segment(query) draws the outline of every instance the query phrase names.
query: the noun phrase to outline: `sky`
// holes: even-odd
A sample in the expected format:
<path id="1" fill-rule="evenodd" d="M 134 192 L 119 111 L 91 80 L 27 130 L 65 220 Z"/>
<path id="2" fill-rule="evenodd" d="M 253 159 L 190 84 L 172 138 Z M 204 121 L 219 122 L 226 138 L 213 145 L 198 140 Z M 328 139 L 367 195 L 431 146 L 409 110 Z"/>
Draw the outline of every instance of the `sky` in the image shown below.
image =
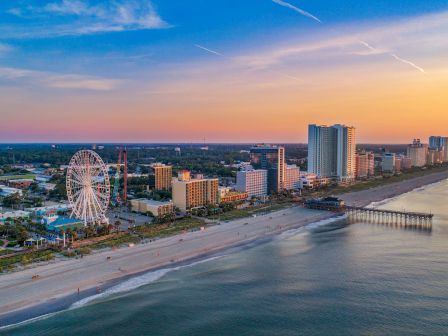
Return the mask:
<path id="1" fill-rule="evenodd" d="M 0 1 L 0 142 L 203 142 L 263 142 L 284 143 L 307 142 L 307 124 L 345 124 L 356 126 L 358 143 L 408 143 L 414 138 L 426 139 L 430 135 L 448 135 L 448 2 L 444 0 L 382 0 L 370 1 L 348 0 L 341 1 L 319 0 L 118 0 L 100 1 L 74 0 L 30 1 Z"/>

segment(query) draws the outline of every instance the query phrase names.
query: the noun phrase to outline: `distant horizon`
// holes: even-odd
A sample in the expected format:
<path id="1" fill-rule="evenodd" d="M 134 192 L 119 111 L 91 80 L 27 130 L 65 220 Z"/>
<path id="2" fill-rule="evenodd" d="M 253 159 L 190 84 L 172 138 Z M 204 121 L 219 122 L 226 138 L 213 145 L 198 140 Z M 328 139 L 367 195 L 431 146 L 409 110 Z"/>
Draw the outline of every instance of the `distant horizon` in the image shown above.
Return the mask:
<path id="1" fill-rule="evenodd" d="M 97 145 L 101 146 L 102 145 L 196 145 L 200 146 L 221 145 L 250 145 L 261 144 L 284 145 L 307 145 L 307 142 L 275 142 L 265 141 L 263 142 L 211 142 L 207 143 L 197 142 L 0 142 L 0 145 L 50 145 L 89 145 L 87 146 Z M 413 142 L 393 143 L 389 143 L 385 142 L 383 143 L 357 142 L 357 145 L 405 145 L 412 143 Z"/>

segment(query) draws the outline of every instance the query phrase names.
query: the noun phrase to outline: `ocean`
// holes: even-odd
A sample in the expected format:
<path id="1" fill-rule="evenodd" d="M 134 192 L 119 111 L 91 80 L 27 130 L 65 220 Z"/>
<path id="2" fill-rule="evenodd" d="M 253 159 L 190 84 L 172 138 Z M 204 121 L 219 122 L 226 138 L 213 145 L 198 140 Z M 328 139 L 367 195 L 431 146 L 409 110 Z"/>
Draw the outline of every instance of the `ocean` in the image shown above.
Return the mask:
<path id="1" fill-rule="evenodd" d="M 265 335 L 448 335 L 448 181 L 443 181 L 377 204 L 386 209 L 421 211 L 435 214 L 432 231 L 415 230 L 380 224 L 358 223 L 348 224 L 345 219 L 312 224 L 307 227 L 286 232 L 271 240 L 227 251 L 220 255 L 187 265 L 149 272 L 124 281 L 110 288 L 100 295 L 86 298 L 76 303 L 69 309 L 8 328 L 0 330 L 1 335 Z"/>

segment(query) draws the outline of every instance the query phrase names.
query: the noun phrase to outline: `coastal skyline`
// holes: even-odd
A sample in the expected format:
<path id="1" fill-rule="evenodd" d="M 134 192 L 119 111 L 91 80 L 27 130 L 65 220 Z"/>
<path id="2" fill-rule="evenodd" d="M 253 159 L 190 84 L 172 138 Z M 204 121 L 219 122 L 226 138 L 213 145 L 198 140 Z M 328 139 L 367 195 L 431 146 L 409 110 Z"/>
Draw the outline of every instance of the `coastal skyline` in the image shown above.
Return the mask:
<path id="1" fill-rule="evenodd" d="M 321 0 L 312 2 L 271 0 L 253 2 L 225 1 L 162 2 L 120 1 L 113 2 L 65 0 L 61 1 L 4 3 L 0 5 L 1 31 L 0 50 L 0 98 L 2 102 L 0 130 L 0 142 L 203 142 L 259 142 L 306 143 L 307 124 L 344 124 L 357 126 L 360 143 L 410 143 L 415 136 L 425 139 L 432 134 L 444 134 L 448 104 L 443 98 L 448 85 L 446 59 L 448 55 L 447 37 L 448 5 L 443 1 L 382 1 L 371 4 L 352 1 L 336 4 Z"/>

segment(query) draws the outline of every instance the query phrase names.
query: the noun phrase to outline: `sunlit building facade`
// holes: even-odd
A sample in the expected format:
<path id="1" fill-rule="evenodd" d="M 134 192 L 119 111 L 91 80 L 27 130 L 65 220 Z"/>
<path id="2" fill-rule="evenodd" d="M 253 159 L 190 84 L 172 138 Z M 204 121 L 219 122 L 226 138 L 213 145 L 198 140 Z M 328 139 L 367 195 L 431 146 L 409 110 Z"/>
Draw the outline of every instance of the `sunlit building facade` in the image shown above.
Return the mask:
<path id="1" fill-rule="evenodd" d="M 203 178 L 202 176 L 188 179 L 185 179 L 185 174 L 182 175 L 180 179 L 174 179 L 172 185 L 172 193 L 174 205 L 183 211 L 190 210 L 188 209 L 210 205 L 216 205 L 218 202 L 218 190 L 219 180 L 216 178 Z"/>
<path id="2" fill-rule="evenodd" d="M 257 145 L 251 148 L 250 153 L 252 166 L 257 169 L 262 169 L 267 171 L 267 177 L 268 193 L 278 193 L 285 189 L 285 172 L 286 168 L 285 159 L 285 150 L 283 146 L 261 144 L 263 145 Z"/>
<path id="3" fill-rule="evenodd" d="M 309 125 L 308 134 L 308 172 L 313 173 L 319 176 L 330 177 L 335 177 L 342 181 L 354 179 L 356 174 L 356 133 L 354 127 L 342 125 L 324 126 L 313 125 Z"/>

